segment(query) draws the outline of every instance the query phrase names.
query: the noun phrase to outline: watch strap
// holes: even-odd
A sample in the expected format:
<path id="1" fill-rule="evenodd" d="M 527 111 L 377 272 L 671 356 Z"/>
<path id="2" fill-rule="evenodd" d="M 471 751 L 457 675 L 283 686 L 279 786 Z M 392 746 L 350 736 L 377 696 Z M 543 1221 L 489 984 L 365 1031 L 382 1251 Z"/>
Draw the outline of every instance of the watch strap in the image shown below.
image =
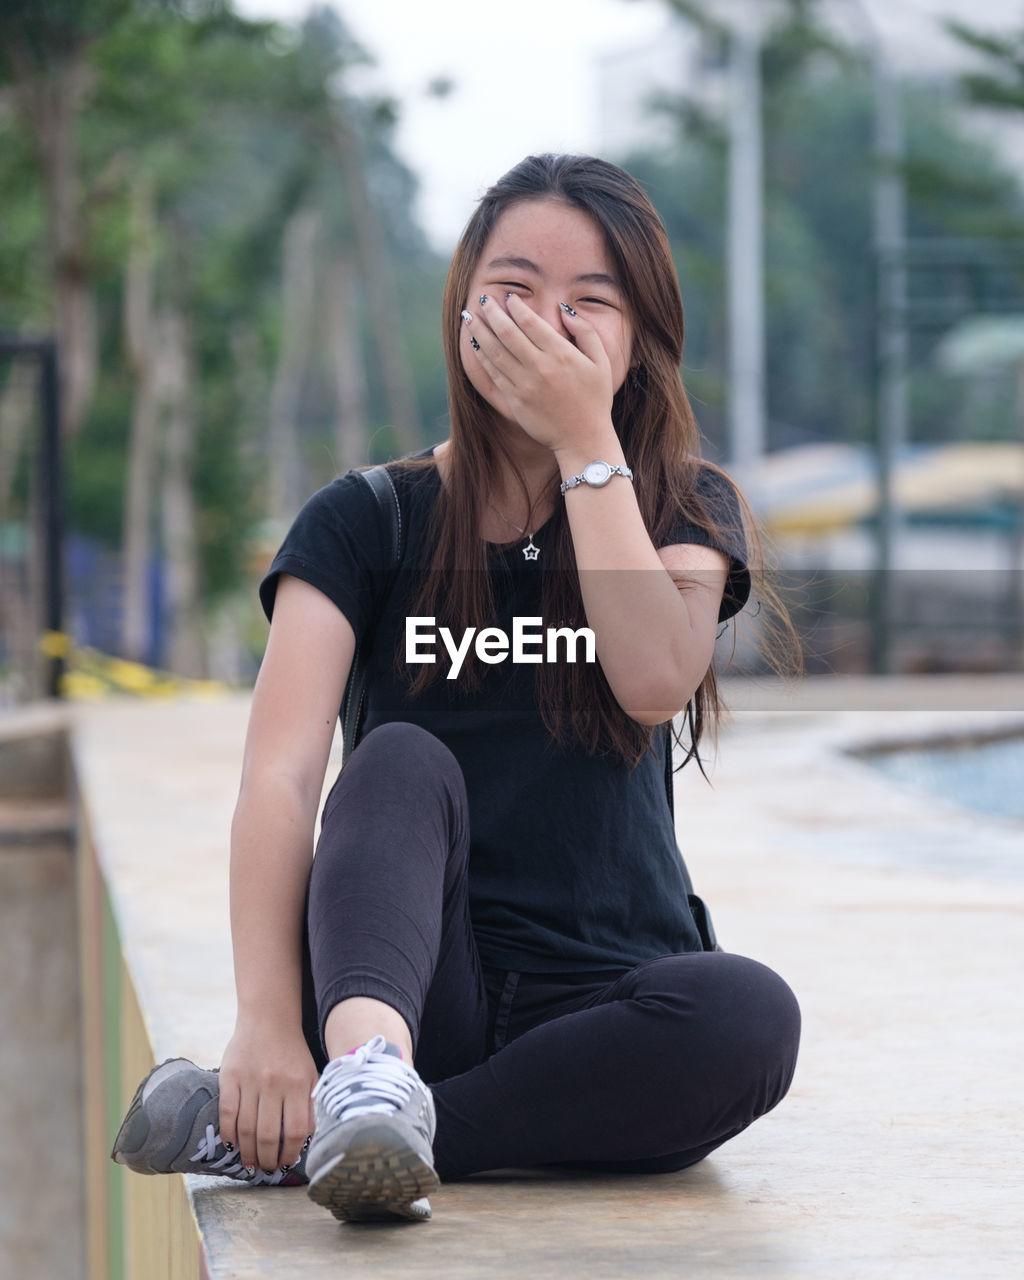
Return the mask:
<path id="1" fill-rule="evenodd" d="M 607 467 L 609 473 L 605 480 L 600 483 L 602 487 L 616 474 L 629 480 L 633 480 L 633 472 L 628 466 L 615 464 L 602 464 Z M 585 476 L 586 467 L 584 471 L 576 475 L 571 476 L 560 484 L 560 492 L 564 496 L 570 489 L 590 483 Z M 594 464 L 590 463 L 588 467 Z"/>

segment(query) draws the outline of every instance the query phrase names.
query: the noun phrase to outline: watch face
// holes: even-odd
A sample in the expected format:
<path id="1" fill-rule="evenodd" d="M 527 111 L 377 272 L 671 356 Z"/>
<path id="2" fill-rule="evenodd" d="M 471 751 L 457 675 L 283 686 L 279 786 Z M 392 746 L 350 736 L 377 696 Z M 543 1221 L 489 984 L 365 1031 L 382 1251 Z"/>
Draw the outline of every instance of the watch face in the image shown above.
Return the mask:
<path id="1" fill-rule="evenodd" d="M 610 465 L 603 461 L 593 461 L 584 468 L 582 474 L 587 484 L 597 487 L 602 486 L 608 482 L 612 473 Z"/>

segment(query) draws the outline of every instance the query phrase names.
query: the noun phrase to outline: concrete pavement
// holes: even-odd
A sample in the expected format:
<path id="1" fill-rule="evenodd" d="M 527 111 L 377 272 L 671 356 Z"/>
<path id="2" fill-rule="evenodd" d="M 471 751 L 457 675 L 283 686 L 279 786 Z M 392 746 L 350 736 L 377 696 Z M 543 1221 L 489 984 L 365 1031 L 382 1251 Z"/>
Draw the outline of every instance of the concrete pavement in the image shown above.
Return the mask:
<path id="1" fill-rule="evenodd" d="M 983 817 L 945 799 L 897 786 L 847 751 L 871 742 L 1024 728 L 1024 680 L 809 681 L 795 694 L 766 685 L 733 687 L 734 718 L 722 734 L 711 787 L 689 766 L 677 782 L 677 827 L 698 891 L 709 901 L 723 946 L 773 965 L 801 999 L 806 1024 L 793 1092 L 779 1108 L 691 1171 L 647 1179 L 493 1176 L 443 1188 L 426 1227 L 341 1227 L 296 1191 L 256 1190 L 199 1179 L 188 1180 L 211 1277 L 264 1277 L 298 1270 L 306 1277 L 600 1277 L 921 1278 L 1016 1277 L 1024 1268 L 1021 1174 L 1024 1016 L 1024 823 Z M 106 703 L 73 710 L 76 768 L 98 857 L 156 1060 L 180 1054 L 215 1064 L 232 1027 L 234 1015 L 227 905 L 227 843 L 248 704 L 241 696 L 205 703 Z"/>

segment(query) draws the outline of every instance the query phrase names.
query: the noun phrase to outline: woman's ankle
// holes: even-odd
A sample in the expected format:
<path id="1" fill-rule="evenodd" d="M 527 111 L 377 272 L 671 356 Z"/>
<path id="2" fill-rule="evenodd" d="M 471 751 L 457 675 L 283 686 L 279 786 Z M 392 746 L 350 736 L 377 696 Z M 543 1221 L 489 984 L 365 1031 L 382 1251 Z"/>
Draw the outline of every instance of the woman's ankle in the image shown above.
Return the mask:
<path id="1" fill-rule="evenodd" d="M 324 1029 L 325 1046 L 331 1059 L 343 1056 L 380 1034 L 400 1050 L 404 1061 L 412 1064 L 412 1044 L 410 1030 L 403 1017 L 389 1004 L 367 997 L 353 997 L 342 1001 L 332 1008 L 327 1018 Z"/>

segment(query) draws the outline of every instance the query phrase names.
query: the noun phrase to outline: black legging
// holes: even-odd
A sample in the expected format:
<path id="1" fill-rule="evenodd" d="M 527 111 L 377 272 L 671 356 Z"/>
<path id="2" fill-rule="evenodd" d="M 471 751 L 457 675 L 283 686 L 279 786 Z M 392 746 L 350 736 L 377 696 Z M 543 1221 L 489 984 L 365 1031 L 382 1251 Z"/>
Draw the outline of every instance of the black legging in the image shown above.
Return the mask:
<path id="1" fill-rule="evenodd" d="M 680 1169 L 699 1160 L 780 1102 L 792 1081 L 801 1021 L 795 997 L 776 973 L 752 960 L 722 952 L 667 955 L 623 972 L 533 974 L 482 969 L 470 923 L 467 884 L 469 840 L 466 793 L 460 767 L 444 744 L 417 726 L 394 722 L 371 731 L 348 761 L 327 799 L 309 887 L 305 1033 L 320 1067 L 326 1062 L 321 1034 L 330 1010 L 342 999 L 358 996 L 380 999 L 400 1012 L 412 1032 L 416 1067 L 433 1092 L 438 1116 L 435 1156 L 439 1176 L 449 1179 L 498 1168 L 567 1163 L 614 1171 L 658 1172 Z"/>

